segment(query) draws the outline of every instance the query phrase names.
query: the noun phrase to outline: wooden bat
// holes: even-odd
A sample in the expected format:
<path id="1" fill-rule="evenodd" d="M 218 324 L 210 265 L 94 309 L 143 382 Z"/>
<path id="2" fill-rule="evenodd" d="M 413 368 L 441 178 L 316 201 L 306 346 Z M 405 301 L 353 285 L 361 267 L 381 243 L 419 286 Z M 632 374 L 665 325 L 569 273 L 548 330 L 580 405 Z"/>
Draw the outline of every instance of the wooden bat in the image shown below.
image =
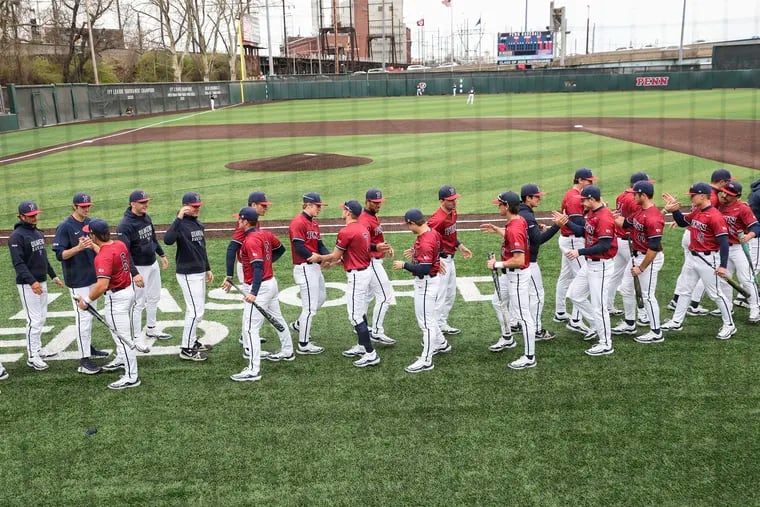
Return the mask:
<path id="1" fill-rule="evenodd" d="M 255 302 L 251 303 L 261 315 L 278 331 L 281 332 L 285 330 L 285 328 L 281 322 L 276 319 L 270 313 Z M 233 282 L 228 280 L 229 282 L 236 290 L 242 294 L 246 294 Z"/>
<path id="2" fill-rule="evenodd" d="M 125 336 L 109 324 L 106 320 L 90 303 L 86 303 L 87 306 L 86 311 L 89 313 L 104 325 L 123 343 L 132 350 L 137 350 L 140 352 L 146 353 L 150 352 L 150 347 L 133 341 L 131 338 Z M 78 294 L 71 297 L 78 302 L 82 299 Z"/>
<path id="3" fill-rule="evenodd" d="M 733 279 L 729 277 L 725 277 L 724 280 L 734 289 L 743 296 L 748 299 L 749 297 L 749 292 L 745 289 L 737 282 Z M 714 269 L 714 267 L 699 253 L 693 257 L 696 257 L 703 261 L 707 265 Z"/>
<path id="4" fill-rule="evenodd" d="M 638 276 L 633 276 L 633 281 L 634 287 L 637 306 L 640 310 L 644 308 L 644 303 L 640 281 Z M 631 244 L 630 233 L 627 238 L 628 245 L 631 259 L 632 267 L 635 267 L 634 256 L 635 252 Z"/>

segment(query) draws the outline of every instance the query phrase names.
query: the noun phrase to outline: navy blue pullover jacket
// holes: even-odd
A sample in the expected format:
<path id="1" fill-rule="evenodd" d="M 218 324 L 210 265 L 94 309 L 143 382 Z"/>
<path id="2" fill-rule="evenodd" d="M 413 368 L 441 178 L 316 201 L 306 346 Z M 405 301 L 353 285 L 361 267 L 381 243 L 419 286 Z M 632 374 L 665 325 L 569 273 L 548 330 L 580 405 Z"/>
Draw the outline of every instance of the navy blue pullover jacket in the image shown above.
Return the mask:
<path id="1" fill-rule="evenodd" d="M 95 250 L 89 249 L 78 253 L 67 260 L 63 260 L 62 255 L 63 251 L 70 249 L 79 244 L 79 238 L 89 235 L 81 230 L 91 221 L 87 216 L 84 221 L 80 223 L 70 215 L 58 226 L 52 247 L 58 260 L 62 263 L 64 279 L 65 284 L 70 288 L 88 287 L 96 282 L 96 275 L 94 266 Z"/>
<path id="2" fill-rule="evenodd" d="M 117 238 L 125 244 L 130 253 L 131 259 L 134 266 L 151 266 L 156 260 L 156 253 L 160 256 L 165 256 L 164 251 L 157 241 L 154 227 L 151 219 L 149 215 L 138 216 L 133 213 L 130 208 L 127 208 L 122 219 L 117 228 L 116 232 Z M 136 268 L 132 274 L 137 274 Z"/>
<path id="3" fill-rule="evenodd" d="M 10 236 L 8 241 L 12 263 L 16 272 L 16 284 L 32 284 L 36 282 L 44 282 L 47 275 L 54 279 L 56 275 L 48 260 L 45 245 L 44 235 L 36 226 L 22 222 L 18 222 Z"/>
<path id="4" fill-rule="evenodd" d="M 203 225 L 197 218 L 185 215 L 182 219 L 176 218 L 164 235 L 164 243 L 168 245 L 177 244 L 175 260 L 176 264 L 176 273 L 181 274 L 188 274 L 203 273 L 211 270 L 207 254 Z"/>

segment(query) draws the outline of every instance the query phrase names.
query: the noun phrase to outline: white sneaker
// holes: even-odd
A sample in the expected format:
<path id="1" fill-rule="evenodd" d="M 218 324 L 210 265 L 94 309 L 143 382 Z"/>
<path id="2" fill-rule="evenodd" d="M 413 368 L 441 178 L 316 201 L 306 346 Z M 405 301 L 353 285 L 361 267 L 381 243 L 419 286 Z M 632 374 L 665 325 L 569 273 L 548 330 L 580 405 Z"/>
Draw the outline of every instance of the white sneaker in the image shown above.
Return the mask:
<path id="1" fill-rule="evenodd" d="M 723 325 L 715 338 L 722 340 L 727 340 L 737 332 L 736 326 L 732 324 L 733 325 Z"/>
<path id="2" fill-rule="evenodd" d="M 118 390 L 130 388 L 134 387 L 138 387 L 141 383 L 139 378 L 132 379 L 127 376 L 123 376 L 118 380 L 107 385 L 109 389 Z"/>
<path id="3" fill-rule="evenodd" d="M 343 357 L 360 357 L 366 354 L 366 350 L 364 346 L 359 344 L 357 344 L 342 352 Z"/>
<path id="4" fill-rule="evenodd" d="M 260 380 L 262 378 L 260 374 L 251 370 L 250 368 L 246 368 L 239 373 L 231 375 L 230 378 L 234 381 L 240 382 L 251 381 L 251 382 Z"/>
<path id="5" fill-rule="evenodd" d="M 667 307 L 667 309 L 673 311 L 675 310 L 677 306 L 677 302 L 673 299 L 671 299 L 668 304 Z"/>
<path id="6" fill-rule="evenodd" d="M 461 330 L 457 328 L 452 327 L 447 324 L 446 325 L 440 327 L 442 333 L 448 335 L 456 335 L 461 333 Z"/>
<path id="7" fill-rule="evenodd" d="M 565 322 L 569 322 L 571 319 L 571 315 L 565 312 L 559 312 L 554 314 L 553 319 L 554 322 L 559 322 L 557 323 Z"/>
<path id="8" fill-rule="evenodd" d="M 405 368 L 406 373 L 417 373 L 431 370 L 435 367 L 431 360 L 430 362 L 426 362 L 418 357 L 417 360 Z"/>
<path id="9" fill-rule="evenodd" d="M 259 358 L 262 359 L 266 359 L 270 356 L 270 352 L 269 352 L 265 350 L 260 350 L 260 353 Z M 250 359 L 251 354 L 249 349 L 245 348 L 243 348 L 243 354 L 242 354 L 244 359 Z"/>
<path id="10" fill-rule="evenodd" d="M 269 354 L 264 358 L 268 360 L 273 362 L 286 361 L 294 361 L 296 355 L 292 352 L 288 355 L 283 353 L 282 351 L 277 351 L 279 352 Z"/>
<path id="11" fill-rule="evenodd" d="M 744 298 L 742 297 L 738 297 L 734 299 L 733 304 L 735 306 L 746 308 L 750 308 L 748 301 Z"/>
<path id="12" fill-rule="evenodd" d="M 0 380 L 4 380 L 8 378 L 9 378 L 8 370 L 3 367 L 0 367 Z"/>
<path id="13" fill-rule="evenodd" d="M 451 352 L 452 348 L 450 344 L 447 340 L 443 340 L 445 341 L 441 344 L 434 350 L 433 355 L 436 355 L 440 353 L 447 353 Z"/>
<path id="14" fill-rule="evenodd" d="M 102 366 L 101 367 L 102 370 L 107 371 L 116 371 L 120 369 L 124 369 L 125 365 L 124 362 L 118 359 L 115 359 L 110 362 Z"/>
<path id="15" fill-rule="evenodd" d="M 167 340 L 171 338 L 171 335 L 157 330 L 154 328 L 147 327 L 146 330 L 146 337 L 159 340 Z"/>
<path id="16" fill-rule="evenodd" d="M 586 355 L 595 356 L 607 355 L 611 354 L 615 351 L 612 347 L 604 347 L 601 343 L 597 343 L 597 344 L 590 348 L 585 351 Z"/>
<path id="17" fill-rule="evenodd" d="M 717 308 L 712 310 L 708 313 L 712 316 L 720 316 L 722 315 L 720 309 Z"/>
<path id="18" fill-rule="evenodd" d="M 43 361 L 40 357 L 36 356 L 28 359 L 26 365 L 38 371 L 43 371 L 49 368 L 48 364 Z"/>
<path id="19" fill-rule="evenodd" d="M 645 327 L 649 326 L 650 322 L 648 316 L 644 313 L 639 315 L 636 321 L 636 325 Z"/>
<path id="20" fill-rule="evenodd" d="M 624 314 L 624 311 L 614 307 L 615 306 L 612 306 L 608 308 L 608 313 L 612 316 L 619 316 Z"/>
<path id="21" fill-rule="evenodd" d="M 380 363 L 380 358 L 375 349 L 370 353 L 366 353 L 358 360 L 353 362 L 353 365 L 359 368 L 362 368 L 376 365 Z"/>
<path id="22" fill-rule="evenodd" d="M 648 333 L 635 337 L 634 340 L 639 343 L 645 344 L 656 343 L 660 343 L 664 341 L 664 337 L 663 337 L 662 333 L 657 334 L 650 330 Z"/>
<path id="23" fill-rule="evenodd" d="M 585 325 L 582 320 L 569 320 L 567 324 L 566 323 L 566 328 L 573 331 L 586 335 L 591 331 L 590 328 Z"/>
<path id="24" fill-rule="evenodd" d="M 683 330 L 682 323 L 669 319 L 661 325 L 661 329 L 664 331 L 679 331 Z"/>
<path id="25" fill-rule="evenodd" d="M 386 345 L 394 345 L 397 341 L 389 337 L 384 334 L 371 334 L 370 337 L 372 341 Z"/>
<path id="26" fill-rule="evenodd" d="M 700 305 L 696 307 L 689 305 L 686 310 L 687 315 L 694 316 L 702 316 L 710 314 L 710 311 Z"/>
<path id="27" fill-rule="evenodd" d="M 516 342 L 512 336 L 506 336 L 502 335 L 497 342 L 487 348 L 492 352 L 499 352 L 506 349 L 512 348 L 516 346 Z"/>
<path id="28" fill-rule="evenodd" d="M 509 368 L 517 370 L 530 368 L 535 367 L 537 363 L 534 356 L 533 360 L 524 355 L 516 360 L 511 362 L 507 365 Z"/>
<path id="29" fill-rule="evenodd" d="M 318 346 L 311 342 L 308 342 L 305 346 L 299 343 L 297 347 L 296 352 L 303 355 L 313 355 L 322 353 L 325 348 Z"/>
<path id="30" fill-rule="evenodd" d="M 635 325 L 630 325 L 624 321 L 615 326 L 611 328 L 611 333 L 614 335 L 620 335 L 625 334 L 630 335 L 634 335 L 637 333 L 637 329 Z"/>
<path id="31" fill-rule="evenodd" d="M 760 322 L 760 308 L 754 308 L 750 310 L 748 321 L 752 323 Z"/>

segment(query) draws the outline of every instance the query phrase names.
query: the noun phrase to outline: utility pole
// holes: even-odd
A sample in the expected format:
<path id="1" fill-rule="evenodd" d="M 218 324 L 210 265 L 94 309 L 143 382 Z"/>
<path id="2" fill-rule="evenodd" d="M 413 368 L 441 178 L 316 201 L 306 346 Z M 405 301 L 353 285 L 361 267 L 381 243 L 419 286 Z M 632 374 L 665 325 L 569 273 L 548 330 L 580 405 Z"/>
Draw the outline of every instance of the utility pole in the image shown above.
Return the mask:
<path id="1" fill-rule="evenodd" d="M 678 64 L 679 66 L 683 64 L 683 48 L 684 30 L 685 24 L 686 4 L 686 0 L 683 0 L 681 27 L 680 39 L 678 55 Z"/>
<path id="2" fill-rule="evenodd" d="M 285 0 L 282 0 L 282 4 L 283 26 L 283 31 L 284 55 L 286 62 L 286 67 L 287 69 L 288 48 L 287 37 L 286 14 L 286 9 Z"/>
<path id="3" fill-rule="evenodd" d="M 85 0 L 85 13 L 87 21 L 88 35 L 94 76 L 96 85 L 99 85 L 99 77 L 97 67 L 96 57 L 93 38 L 92 31 L 89 8 L 89 0 Z"/>
<path id="4" fill-rule="evenodd" d="M 338 53 L 338 30 L 337 7 L 336 0 L 332 0 L 333 19 L 334 37 L 334 50 L 335 56 L 334 60 L 335 64 L 335 74 L 340 74 L 339 58 Z"/>
<path id="5" fill-rule="evenodd" d="M 382 0 L 381 5 L 382 14 L 381 17 L 381 29 L 382 51 L 382 68 L 384 72 L 386 68 L 386 61 L 387 57 L 386 52 L 386 21 L 385 0 Z"/>
<path id="6" fill-rule="evenodd" d="M 586 34 L 586 39 L 585 54 L 589 55 L 589 45 L 590 23 L 590 7 L 591 6 L 587 5 L 587 13 Z"/>
<path id="7" fill-rule="evenodd" d="M 267 23 L 268 54 L 269 76 L 275 76 L 274 72 L 272 52 L 272 46 L 271 29 L 269 9 L 269 0 L 265 0 L 265 11 Z"/>

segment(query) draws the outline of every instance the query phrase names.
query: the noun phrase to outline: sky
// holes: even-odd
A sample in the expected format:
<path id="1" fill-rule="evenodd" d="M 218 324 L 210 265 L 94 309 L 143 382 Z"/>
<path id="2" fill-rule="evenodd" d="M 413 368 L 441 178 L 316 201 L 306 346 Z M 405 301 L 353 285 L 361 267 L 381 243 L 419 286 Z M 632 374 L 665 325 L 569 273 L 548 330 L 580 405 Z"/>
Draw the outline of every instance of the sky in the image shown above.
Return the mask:
<path id="1" fill-rule="evenodd" d="M 621 47 L 668 46 L 679 46 L 683 0 L 555 0 L 555 7 L 565 6 L 568 31 L 567 54 L 585 53 L 587 18 L 589 22 L 589 51 L 610 51 Z M 440 0 L 405 0 L 404 5 L 404 22 L 411 30 L 413 42 L 412 51 L 414 59 L 419 56 L 420 47 L 418 43 L 424 34 L 426 53 L 435 52 L 450 39 L 452 20 L 455 34 L 470 29 L 469 38 L 457 35 L 454 41 L 459 55 L 467 45 L 472 55 L 480 39 L 480 51 L 493 53 L 495 48 L 495 33 L 500 32 L 524 31 L 526 0 L 451 0 L 451 7 L 445 7 Z M 686 6 L 684 37 L 684 44 L 702 40 L 709 41 L 730 40 L 760 36 L 760 3 L 756 0 L 685 0 Z M 311 31 L 309 0 L 285 0 L 293 5 L 289 22 L 289 34 L 295 31 L 307 36 Z M 527 27 L 530 32 L 544 30 L 549 23 L 549 0 L 527 0 Z M 424 31 L 416 26 L 416 21 L 424 19 Z M 482 24 L 476 27 L 479 18 Z"/>

